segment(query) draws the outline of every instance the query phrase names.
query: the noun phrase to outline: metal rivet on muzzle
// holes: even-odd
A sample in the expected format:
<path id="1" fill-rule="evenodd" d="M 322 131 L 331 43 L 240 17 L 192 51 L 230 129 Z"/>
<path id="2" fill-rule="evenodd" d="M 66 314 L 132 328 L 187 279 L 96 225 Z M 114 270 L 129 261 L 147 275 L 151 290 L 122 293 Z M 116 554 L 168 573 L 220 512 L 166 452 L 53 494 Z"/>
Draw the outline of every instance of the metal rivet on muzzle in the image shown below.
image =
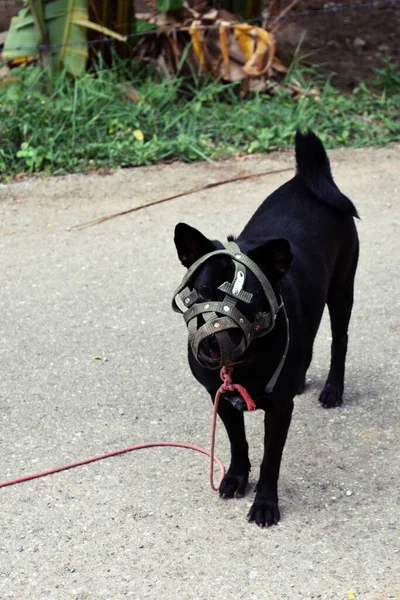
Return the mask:
<path id="1" fill-rule="evenodd" d="M 230 311 L 230 307 L 226 305 L 224 307 L 224 311 L 227 312 L 229 312 Z"/>
<path id="2" fill-rule="evenodd" d="M 190 302 L 190 298 L 186 298 L 184 302 L 185 302 L 185 303 L 187 306 Z"/>
<path id="3" fill-rule="evenodd" d="M 214 323 L 214 328 L 220 328 L 220 326 L 221 326 L 219 322 L 215 322 L 217 323 Z"/>

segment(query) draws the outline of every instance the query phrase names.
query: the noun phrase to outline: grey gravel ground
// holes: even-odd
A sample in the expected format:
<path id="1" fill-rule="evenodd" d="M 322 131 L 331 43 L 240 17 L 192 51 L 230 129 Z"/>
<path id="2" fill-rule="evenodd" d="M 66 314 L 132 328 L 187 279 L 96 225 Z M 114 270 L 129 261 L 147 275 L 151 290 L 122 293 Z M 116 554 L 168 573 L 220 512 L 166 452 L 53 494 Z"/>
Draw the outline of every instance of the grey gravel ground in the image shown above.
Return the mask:
<path id="1" fill-rule="evenodd" d="M 316 401 L 328 369 L 329 329 L 326 317 L 320 330 L 306 394 L 298 398 L 284 456 L 280 484 L 282 524 L 265 531 L 245 522 L 253 491 L 241 500 L 223 501 L 211 493 L 207 480 L 208 458 L 186 450 L 147 450 L 0 490 L 0 600 L 234 599 L 343 599 L 382 600 L 400 598 L 399 457 L 399 238 L 400 146 L 387 149 L 342 150 L 330 152 L 335 179 L 360 210 L 361 259 L 357 278 L 356 301 L 351 328 L 345 405 L 327 412 Z M 182 219 L 215 237 L 239 231 L 263 198 L 292 175 L 286 172 L 204 191 L 75 233 L 70 227 L 101 215 L 236 174 L 292 166 L 291 153 L 210 164 L 160 166 L 122 171 L 114 174 L 27 180 L 0 188 L 1 319 L 0 324 L 0 481 L 135 443 L 158 440 L 188 441 L 208 448 L 212 408 L 205 392 L 192 380 L 185 359 L 186 332 L 182 320 L 170 310 L 170 295 L 183 274 L 172 243 L 173 226 Z M 246 417 L 253 466 L 251 485 L 255 484 L 262 448 L 262 413 Z M 226 465 L 229 454 L 225 432 L 219 426 L 216 451 Z"/>

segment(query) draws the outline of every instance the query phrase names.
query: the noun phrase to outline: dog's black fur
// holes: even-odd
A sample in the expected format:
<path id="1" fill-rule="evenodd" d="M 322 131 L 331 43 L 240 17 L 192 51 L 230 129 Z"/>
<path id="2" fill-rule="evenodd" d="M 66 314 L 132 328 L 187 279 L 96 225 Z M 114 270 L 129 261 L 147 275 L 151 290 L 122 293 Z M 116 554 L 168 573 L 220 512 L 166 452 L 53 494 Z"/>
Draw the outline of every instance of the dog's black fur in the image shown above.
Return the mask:
<path id="1" fill-rule="evenodd" d="M 281 458 L 291 419 L 294 396 L 304 390 L 306 373 L 311 361 L 314 341 L 326 302 L 329 309 L 332 332 L 331 363 L 328 378 L 319 398 L 321 405 L 330 408 L 342 404 L 349 321 L 353 302 L 353 288 L 358 256 L 358 238 L 353 217 L 359 217 L 351 201 L 342 194 L 332 179 L 328 157 L 319 139 L 310 131 L 304 134 L 297 132 L 295 145 L 297 166 L 297 174 L 267 198 L 259 208 L 236 240 L 241 250 L 262 268 L 276 292 L 283 297 L 290 324 L 290 345 L 285 364 L 273 392 L 267 395 L 264 389 L 277 366 L 285 348 L 286 330 L 284 314 L 280 310 L 274 329 L 267 335 L 253 341 L 241 358 L 244 362 L 234 368 L 233 380 L 247 388 L 258 408 L 265 410 L 265 447 L 255 499 L 247 518 L 262 527 L 276 523 L 280 520 L 277 489 Z M 231 392 L 221 399 L 218 412 L 226 428 L 231 446 L 231 464 L 220 486 L 220 495 L 225 498 L 244 495 L 250 468 L 243 416 L 244 403 L 239 394 Z M 204 300 L 223 298 L 217 288 L 223 282 L 233 278 L 232 260 L 225 256 L 212 258 L 202 266 L 194 285 Z M 209 240 L 196 230 L 180 222 L 175 229 L 175 243 L 181 263 L 187 268 L 203 254 L 221 247 L 221 243 Z M 189 347 L 189 363 L 194 376 L 208 391 L 213 399 L 220 384 L 219 372 L 202 367 L 196 360 Z M 252 305 L 237 304 L 251 320 L 259 310 L 269 310 L 257 280 L 248 272 L 245 289 L 256 296 Z"/>

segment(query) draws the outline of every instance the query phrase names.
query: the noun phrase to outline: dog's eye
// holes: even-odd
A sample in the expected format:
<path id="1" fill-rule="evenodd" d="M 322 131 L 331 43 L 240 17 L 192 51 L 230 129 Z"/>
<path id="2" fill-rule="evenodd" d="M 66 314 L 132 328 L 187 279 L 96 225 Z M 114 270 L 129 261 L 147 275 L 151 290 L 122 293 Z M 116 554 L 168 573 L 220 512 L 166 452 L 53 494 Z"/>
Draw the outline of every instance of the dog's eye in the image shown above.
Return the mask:
<path id="1" fill-rule="evenodd" d="M 210 300 L 212 295 L 212 289 L 210 285 L 205 285 L 201 287 L 199 291 L 199 295 L 202 299 L 206 300 Z"/>

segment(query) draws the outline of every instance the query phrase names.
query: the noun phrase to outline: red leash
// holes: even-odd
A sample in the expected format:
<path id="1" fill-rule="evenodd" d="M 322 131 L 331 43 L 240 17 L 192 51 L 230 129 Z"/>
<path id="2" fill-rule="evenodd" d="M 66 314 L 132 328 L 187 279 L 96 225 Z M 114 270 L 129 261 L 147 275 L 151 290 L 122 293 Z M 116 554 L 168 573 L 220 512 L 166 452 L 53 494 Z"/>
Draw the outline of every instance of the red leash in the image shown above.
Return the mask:
<path id="1" fill-rule="evenodd" d="M 214 456 L 215 438 L 216 424 L 218 408 L 220 397 L 224 392 L 238 390 L 245 401 L 249 411 L 254 410 L 256 406 L 253 400 L 244 387 L 238 384 L 234 384 L 231 377 L 233 370 L 233 365 L 231 366 L 224 366 L 219 373 L 222 380 L 222 383 L 216 394 L 214 402 L 213 417 L 211 434 L 210 461 L 210 486 L 214 493 L 218 491 L 225 472 L 224 471 L 217 486 L 214 485 L 213 468 L 213 462 L 219 460 Z"/>
<path id="2" fill-rule="evenodd" d="M 248 410 L 252 410 L 256 408 L 254 403 L 246 389 L 238 384 L 232 384 L 231 375 L 234 367 L 230 366 L 221 368 L 221 378 L 223 382 L 217 392 L 214 403 L 213 417 L 211 439 L 211 447 L 210 451 L 204 449 L 195 445 L 175 442 L 153 442 L 136 445 L 103 454 L 44 471 L 11 480 L 0 482 L 0 488 L 6 487 L 39 478 L 70 469 L 133 451 L 147 448 L 168 446 L 173 447 L 185 448 L 197 451 L 210 457 L 210 484 L 213 491 L 218 491 L 221 482 L 225 474 L 224 466 L 219 458 L 214 455 L 216 422 L 219 400 L 222 393 L 236 389 L 241 393 L 246 403 Z M 213 463 L 216 462 L 220 469 L 220 479 L 217 487 L 214 485 L 213 476 Z"/>

